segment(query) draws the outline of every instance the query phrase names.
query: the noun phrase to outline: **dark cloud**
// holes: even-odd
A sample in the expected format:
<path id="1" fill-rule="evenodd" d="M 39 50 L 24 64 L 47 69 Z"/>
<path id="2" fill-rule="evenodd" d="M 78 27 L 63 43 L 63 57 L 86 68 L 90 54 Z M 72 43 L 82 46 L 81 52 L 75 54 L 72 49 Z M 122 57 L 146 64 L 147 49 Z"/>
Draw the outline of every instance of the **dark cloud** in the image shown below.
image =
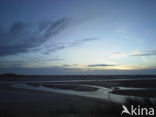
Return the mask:
<path id="1" fill-rule="evenodd" d="M 141 52 L 137 54 L 133 54 L 130 56 L 152 56 L 156 55 L 156 51 L 151 51 L 147 52 Z"/>
<path id="2" fill-rule="evenodd" d="M 98 40 L 98 38 L 94 37 L 90 38 L 86 38 L 77 40 L 68 45 L 70 47 L 74 47 L 82 44 L 86 42 L 95 41 L 93 40 Z"/>
<path id="3" fill-rule="evenodd" d="M 88 67 L 103 67 L 112 66 L 116 66 L 118 65 L 108 64 L 91 64 L 93 65 L 88 65 Z"/>
<path id="4" fill-rule="evenodd" d="M 68 65 L 69 64 L 65 64 L 61 66 L 63 67 L 67 67 L 78 66 L 78 64 L 74 64 Z"/>
<path id="5" fill-rule="evenodd" d="M 21 58 L 18 60 L 7 60 L 3 59 L 5 60 L 0 60 L 0 67 L 3 68 L 20 67 L 27 65 L 30 65 L 35 63 L 36 65 L 36 63 L 40 64 L 44 64 L 46 60 L 46 62 L 47 62 L 56 61 L 54 62 L 58 61 L 60 61 L 64 60 L 58 57 L 52 57 L 54 58 L 50 57 L 51 58 L 45 57 L 38 57 L 40 58 L 36 57 L 31 58 L 33 57 L 29 58 L 31 57 L 24 57 L 26 58 Z"/>
<path id="6" fill-rule="evenodd" d="M 119 52 L 113 53 L 119 55 L 132 56 L 155 56 L 156 54 L 156 50 L 152 50 L 154 51 L 138 51 L 137 53 L 135 52 L 131 52 L 123 53 Z"/>
<path id="7" fill-rule="evenodd" d="M 53 39 L 49 37 L 52 37 L 64 30 L 67 26 L 70 26 L 69 19 L 63 18 L 58 20 L 52 21 L 54 20 L 49 20 L 45 19 L 36 24 L 27 23 L 21 22 L 15 22 L 10 28 L 7 32 L 3 30 L 2 26 L 0 26 L 0 56 L 15 55 L 20 53 L 24 53 L 32 51 L 40 51 L 44 54 L 48 55 L 52 53 L 53 52 L 63 49 L 77 46 L 87 42 L 97 40 L 97 38 L 95 37 L 91 38 L 87 38 L 76 40 L 72 42 L 62 43 L 49 43 L 51 44 L 40 47 L 42 45 L 50 39 Z"/>
<path id="8" fill-rule="evenodd" d="M 125 70 L 111 69 L 113 70 L 108 69 L 102 70 L 91 70 L 90 72 L 94 74 L 95 75 L 156 75 L 156 68 L 148 68 L 146 69 L 131 70 Z"/>
<path id="9" fill-rule="evenodd" d="M 94 37 L 90 38 L 88 38 L 77 40 L 79 42 L 86 42 L 91 41 L 98 40 L 98 38 Z"/>
<path id="10" fill-rule="evenodd" d="M 64 48 L 78 47 L 78 46 L 91 41 L 97 40 L 99 38 L 94 37 L 92 38 L 87 38 L 76 40 L 72 42 L 64 43 L 59 43 L 53 44 L 53 45 L 52 47 L 50 43 L 50 47 L 49 45 L 46 45 L 46 47 L 38 49 L 39 50 L 43 50 L 43 53 L 47 55 L 48 55 L 59 50 L 66 49 Z"/>
<path id="11" fill-rule="evenodd" d="M 11 67 L 9 68 L 14 67 L 20 67 L 26 63 L 29 63 L 21 60 L 17 60 L 15 61 L 0 61 L 0 67 L 3 68 L 8 68 Z"/>
<path id="12" fill-rule="evenodd" d="M 38 24 L 37 25 L 33 25 L 30 23 L 16 22 L 13 24 L 8 32 L 4 32 L 0 26 L 0 56 L 13 55 L 20 53 L 28 52 L 33 48 L 37 47 L 41 45 L 49 39 L 51 39 L 48 37 L 52 37 L 57 34 L 61 32 L 68 24 L 68 20 L 64 18 L 54 21 L 49 20 L 43 21 L 42 21 Z"/>

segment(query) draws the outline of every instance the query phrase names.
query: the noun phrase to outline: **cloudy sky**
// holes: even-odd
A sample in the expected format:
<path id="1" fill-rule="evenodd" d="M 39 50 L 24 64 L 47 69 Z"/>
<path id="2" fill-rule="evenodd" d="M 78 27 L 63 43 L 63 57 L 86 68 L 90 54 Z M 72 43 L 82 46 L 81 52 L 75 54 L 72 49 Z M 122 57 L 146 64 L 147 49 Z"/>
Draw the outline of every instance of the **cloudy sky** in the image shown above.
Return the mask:
<path id="1" fill-rule="evenodd" d="M 156 74 L 156 0 L 0 0 L 0 73 L 36 74 L 44 75 L 83 74 L 81 75 L 90 74 L 105 74 Z"/>

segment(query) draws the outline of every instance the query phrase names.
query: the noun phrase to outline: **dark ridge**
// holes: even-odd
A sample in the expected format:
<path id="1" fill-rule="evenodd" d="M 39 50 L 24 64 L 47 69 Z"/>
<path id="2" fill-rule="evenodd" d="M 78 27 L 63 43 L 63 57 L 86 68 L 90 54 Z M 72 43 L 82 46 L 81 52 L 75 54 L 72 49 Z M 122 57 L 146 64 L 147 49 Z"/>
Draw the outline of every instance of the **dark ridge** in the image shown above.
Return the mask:
<path id="1" fill-rule="evenodd" d="M 74 78 L 72 77 L 77 78 L 85 78 L 83 79 L 88 78 L 121 78 L 119 79 L 126 78 L 156 78 L 156 75 L 24 75 L 11 73 L 8 73 L 4 74 L 0 74 L 0 78 L 12 78 L 27 77 L 59 77 L 57 78 L 61 77 L 68 78 Z"/>
<path id="2" fill-rule="evenodd" d="M 0 74 L 0 78 L 13 78 L 22 77 L 24 75 L 19 75 L 11 73 L 8 73 L 4 74 Z"/>

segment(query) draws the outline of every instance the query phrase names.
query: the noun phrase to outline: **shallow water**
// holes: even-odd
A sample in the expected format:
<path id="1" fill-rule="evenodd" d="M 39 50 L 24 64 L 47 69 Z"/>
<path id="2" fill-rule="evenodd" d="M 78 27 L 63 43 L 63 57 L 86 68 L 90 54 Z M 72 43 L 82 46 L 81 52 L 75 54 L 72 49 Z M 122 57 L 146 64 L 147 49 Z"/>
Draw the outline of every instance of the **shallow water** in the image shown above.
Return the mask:
<path id="1" fill-rule="evenodd" d="M 36 90 L 50 92 L 60 93 L 65 94 L 74 95 L 88 97 L 95 98 L 104 99 L 110 101 L 108 100 L 115 102 L 119 102 L 121 103 L 125 101 L 125 99 L 129 97 L 134 98 L 141 98 L 139 97 L 134 96 L 130 96 L 120 95 L 108 93 L 112 91 L 110 88 L 103 87 L 91 85 L 82 85 L 80 86 L 85 86 L 98 88 L 98 90 L 96 91 L 84 91 L 86 92 L 70 90 L 61 89 L 49 88 L 42 86 L 42 85 L 38 87 L 34 87 L 26 84 L 25 83 L 21 84 L 17 83 L 18 84 L 13 84 L 12 87 L 17 88 L 22 88 L 32 90 Z"/>
<path id="2" fill-rule="evenodd" d="M 133 79 L 108 79 L 104 80 L 63 80 L 59 81 L 55 80 L 51 81 L 0 81 L 0 83 L 5 83 L 9 84 L 13 87 L 18 88 L 22 88 L 32 90 L 36 90 L 50 92 L 60 93 L 65 94 L 81 96 L 88 97 L 97 98 L 101 99 L 110 100 L 114 102 L 124 102 L 125 100 L 126 99 L 130 97 L 131 98 L 141 98 L 143 97 L 133 96 L 121 95 L 109 93 L 113 90 L 110 88 L 103 87 L 101 86 L 91 85 L 79 84 L 80 86 L 84 86 L 98 88 L 98 90 L 94 91 L 83 91 L 67 90 L 63 89 L 49 88 L 45 87 L 41 85 L 40 87 L 36 87 L 29 85 L 26 84 L 29 83 L 37 83 L 41 84 L 48 83 L 65 83 L 70 82 L 68 83 L 75 82 L 86 82 L 105 81 L 122 81 L 135 80 Z M 124 90 L 145 90 L 145 88 L 141 88 L 127 87 L 118 87 L 119 89 Z M 147 90 L 156 90 L 155 88 L 146 89 Z M 142 79 L 136 79 L 139 80 L 145 80 L 148 78 L 144 78 Z M 155 98 L 147 98 L 150 99 L 155 100 Z"/>
<path id="3" fill-rule="evenodd" d="M 141 88 L 129 87 L 117 87 L 121 90 L 156 90 L 156 88 Z"/>

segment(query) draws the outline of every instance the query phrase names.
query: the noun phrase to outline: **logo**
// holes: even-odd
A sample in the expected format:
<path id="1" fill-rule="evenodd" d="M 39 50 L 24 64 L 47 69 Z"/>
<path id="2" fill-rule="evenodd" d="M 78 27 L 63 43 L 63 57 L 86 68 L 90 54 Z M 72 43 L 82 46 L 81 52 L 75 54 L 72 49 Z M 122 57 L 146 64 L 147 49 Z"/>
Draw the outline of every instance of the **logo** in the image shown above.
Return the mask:
<path id="1" fill-rule="evenodd" d="M 131 113 L 130 113 L 125 105 L 122 105 L 123 111 L 122 109 L 121 115 L 125 113 L 131 115 Z"/>
<path id="2" fill-rule="evenodd" d="M 135 105 L 131 105 L 131 108 L 129 109 L 124 105 L 122 105 L 122 109 L 123 109 L 121 113 L 121 115 L 125 114 L 132 115 L 145 115 L 149 116 L 147 115 L 154 116 L 154 110 L 155 112 L 154 108 L 144 108 L 139 106 L 135 107 L 133 106 Z"/>

